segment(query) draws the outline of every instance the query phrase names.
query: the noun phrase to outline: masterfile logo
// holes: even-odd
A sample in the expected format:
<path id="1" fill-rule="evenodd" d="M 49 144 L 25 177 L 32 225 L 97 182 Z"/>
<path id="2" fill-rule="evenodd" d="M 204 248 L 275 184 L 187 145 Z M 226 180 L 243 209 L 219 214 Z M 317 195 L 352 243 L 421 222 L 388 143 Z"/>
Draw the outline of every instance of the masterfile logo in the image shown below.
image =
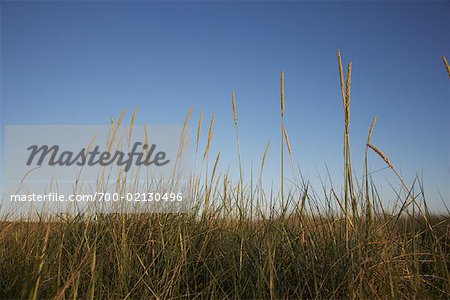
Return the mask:
<path id="1" fill-rule="evenodd" d="M 117 150 L 113 153 L 107 151 L 99 152 L 100 147 L 97 144 L 92 151 L 84 147 L 77 153 L 70 151 L 60 151 L 60 147 L 56 145 L 51 146 L 45 145 L 39 146 L 34 144 L 26 149 L 30 151 L 30 155 L 26 163 L 27 166 L 36 165 L 41 166 L 45 161 L 50 166 L 69 166 L 73 165 L 82 166 L 86 165 L 91 166 L 99 165 L 104 166 L 108 166 L 115 163 L 119 166 L 125 166 L 124 171 L 128 172 L 133 164 L 137 166 L 151 166 L 149 165 L 162 166 L 167 164 L 171 161 L 166 158 L 166 153 L 163 151 L 155 151 L 157 146 L 155 144 L 149 145 L 139 142 L 135 142 L 132 147 L 131 151 L 127 153 Z M 137 150 L 141 147 L 142 151 Z M 136 162 L 133 161 L 136 156 Z"/>
<path id="2" fill-rule="evenodd" d="M 191 200 L 188 195 L 192 166 L 191 147 L 192 141 L 189 128 L 180 126 L 139 126 L 115 128 L 108 126 L 29 125 L 31 126 L 5 126 L 5 159 L 4 178 L 6 199 L 13 199 L 15 195 L 28 199 L 25 195 L 50 195 L 55 192 L 63 199 L 79 199 L 75 196 L 82 194 L 94 200 L 103 201 L 110 199 L 118 202 L 122 200 L 147 202 L 161 206 L 162 200 L 175 200 L 178 204 Z M 183 211 L 187 210 L 190 206 L 183 206 Z"/>

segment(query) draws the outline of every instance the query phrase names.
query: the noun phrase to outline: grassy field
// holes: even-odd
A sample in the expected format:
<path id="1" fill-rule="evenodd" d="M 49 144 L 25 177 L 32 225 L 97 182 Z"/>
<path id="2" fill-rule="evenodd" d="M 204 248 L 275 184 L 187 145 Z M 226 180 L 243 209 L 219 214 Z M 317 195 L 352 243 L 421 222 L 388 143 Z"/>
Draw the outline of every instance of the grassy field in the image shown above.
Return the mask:
<path id="1" fill-rule="evenodd" d="M 376 122 L 375 117 L 368 133 L 363 180 L 356 182 L 350 154 L 350 92 L 352 67 L 350 62 L 345 73 L 338 53 L 338 67 L 344 113 L 344 175 L 342 188 L 329 190 L 320 198 L 296 171 L 293 153 L 284 121 L 284 73 L 281 74 L 280 127 L 281 146 L 287 157 L 280 156 L 280 192 L 265 191 L 262 184 L 244 182 L 240 157 L 237 107 L 234 94 L 231 101 L 233 112 L 241 177 L 235 180 L 216 168 L 220 155 L 211 160 L 209 176 L 200 172 L 191 179 L 192 192 L 199 201 L 190 213 L 176 214 L 120 213 L 115 214 L 83 213 L 67 216 L 44 216 L 34 220 L 0 221 L 0 298 L 63 299 L 135 298 L 158 299 L 185 298 L 241 298 L 274 299 L 319 298 L 422 299 L 450 297 L 450 218 L 448 214 L 434 215 L 429 212 L 419 182 L 406 183 L 397 171 L 393 161 L 370 141 Z M 370 176 L 367 157 L 371 151 L 382 160 L 401 184 L 396 211 L 387 211 L 383 205 L 389 199 L 381 199 Z M 198 149 L 202 125 L 202 116 L 198 123 L 196 155 L 201 169 L 207 163 L 213 134 L 214 118 L 210 121 L 206 149 Z M 285 165 L 291 167 L 295 184 L 285 182 Z M 269 146 L 261 162 L 261 175 Z M 112 126 L 120 126 L 123 116 Z M 184 123 L 190 121 L 190 111 Z"/>

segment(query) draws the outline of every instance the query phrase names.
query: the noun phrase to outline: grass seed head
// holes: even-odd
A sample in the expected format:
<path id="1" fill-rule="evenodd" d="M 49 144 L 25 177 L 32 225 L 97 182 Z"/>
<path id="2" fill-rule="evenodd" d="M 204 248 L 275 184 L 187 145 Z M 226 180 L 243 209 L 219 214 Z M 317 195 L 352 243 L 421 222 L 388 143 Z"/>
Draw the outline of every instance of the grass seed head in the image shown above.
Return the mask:
<path id="1" fill-rule="evenodd" d="M 395 170 L 394 166 L 393 165 L 387 156 L 377 147 L 369 143 L 366 145 L 370 148 L 382 158 L 385 162 L 391 169 Z"/>

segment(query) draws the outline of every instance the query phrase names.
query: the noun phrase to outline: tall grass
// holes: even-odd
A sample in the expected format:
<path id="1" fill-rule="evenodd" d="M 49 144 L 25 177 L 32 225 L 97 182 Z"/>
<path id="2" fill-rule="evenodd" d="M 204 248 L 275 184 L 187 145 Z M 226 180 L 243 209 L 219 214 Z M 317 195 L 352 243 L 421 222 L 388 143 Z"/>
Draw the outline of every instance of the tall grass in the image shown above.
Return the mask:
<path id="1" fill-rule="evenodd" d="M 417 180 L 408 185 L 385 153 L 371 143 L 376 121 L 375 116 L 369 129 L 364 160 L 363 180 L 360 184 L 356 181 L 350 154 L 350 96 L 352 64 L 348 64 L 346 76 L 344 75 L 341 56 L 338 51 L 338 70 L 344 114 L 343 160 L 344 164 L 342 195 L 333 188 L 322 196 L 315 192 L 304 178 L 295 176 L 294 184 L 284 184 L 284 150 L 285 142 L 295 174 L 294 154 L 284 122 L 285 112 L 284 72 L 281 73 L 281 145 L 280 193 L 267 189 L 262 183 L 264 165 L 270 149 L 269 143 L 262 154 L 257 185 L 244 182 L 238 130 L 237 106 L 234 92 L 232 96 L 233 116 L 239 160 L 239 179 L 236 183 L 226 171 L 218 169 L 220 153 L 209 164 L 215 117 L 211 118 L 204 152 L 199 147 L 202 138 L 203 112 L 198 119 L 193 175 L 190 181 L 192 197 L 198 200 L 190 213 L 173 214 L 77 212 L 69 215 L 40 215 L 38 219 L 6 220 L 0 221 L 0 298 L 32 298 L 79 299 L 120 298 L 124 299 L 219 298 L 271 298 L 368 298 L 373 299 L 448 298 L 450 294 L 449 256 L 450 222 L 448 214 L 437 216 L 428 212 L 421 182 Z M 403 189 L 397 193 L 402 200 L 400 210 L 388 213 L 382 205 L 389 200 L 381 198 L 369 172 L 369 154 L 372 150 L 396 175 Z M 113 119 L 109 140 L 114 141 L 126 113 L 122 113 L 116 123 Z M 121 193 L 134 186 L 123 178 L 116 180 L 116 190 Z M 183 150 L 185 135 L 181 134 L 179 156 Z M 186 128 L 192 114 L 190 109 L 184 123 Z M 135 122 L 136 110 L 130 122 Z"/>
<path id="2" fill-rule="evenodd" d="M 284 131 L 285 125 L 284 121 L 285 109 L 285 91 L 284 74 L 284 70 L 281 71 L 280 82 L 280 89 L 281 123 L 281 149 L 280 156 L 281 160 L 280 165 L 280 182 L 281 204 L 281 208 L 284 213 L 285 207 L 284 184 Z"/>

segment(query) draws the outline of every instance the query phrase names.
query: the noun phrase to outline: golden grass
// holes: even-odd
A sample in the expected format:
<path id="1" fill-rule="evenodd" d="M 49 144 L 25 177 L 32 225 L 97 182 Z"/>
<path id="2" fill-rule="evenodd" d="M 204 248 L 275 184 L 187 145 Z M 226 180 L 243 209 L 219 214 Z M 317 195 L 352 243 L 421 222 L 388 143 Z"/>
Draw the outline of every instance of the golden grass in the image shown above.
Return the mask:
<path id="1" fill-rule="evenodd" d="M 383 159 L 386 164 L 392 169 L 395 170 L 395 168 L 394 166 L 387 156 L 377 147 L 373 145 L 368 143 L 367 146 L 373 150 L 379 157 Z"/>
<path id="2" fill-rule="evenodd" d="M 0 221 L 0 298 L 63 299 L 197 299 L 202 298 L 221 299 L 445 299 L 450 296 L 448 254 L 450 220 L 448 213 L 442 216 L 432 215 L 428 210 L 421 183 L 416 181 L 408 186 L 386 154 L 371 143 L 376 117 L 372 121 L 367 137 L 364 160 L 363 180 L 360 185 L 353 171 L 350 155 L 350 102 L 352 63 L 348 64 L 346 77 L 343 71 L 341 53 L 337 51 L 338 71 L 344 113 L 343 144 L 344 175 L 342 188 L 325 187 L 323 195 L 314 190 L 307 180 L 295 176 L 295 154 L 285 124 L 285 73 L 281 70 L 280 85 L 281 125 L 280 194 L 263 184 L 263 172 L 271 143 L 267 144 L 261 159 L 258 183 L 244 182 L 240 152 L 237 103 L 234 91 L 231 98 L 240 172 L 239 184 L 228 173 L 220 168 L 220 151 L 216 154 L 212 169 L 208 168 L 215 118 L 211 117 L 204 152 L 200 150 L 203 116 L 201 111 L 198 121 L 193 176 L 190 180 L 192 195 L 197 201 L 191 212 L 156 214 L 136 212 L 89 213 L 81 211 L 72 215 L 39 216 L 37 220 L 26 219 L 12 222 L 6 219 Z M 395 173 L 402 186 L 397 197 L 405 197 L 401 208 L 388 214 L 385 205 L 389 200 L 381 197 L 369 173 L 368 149 L 373 150 Z M 116 121 L 112 119 L 108 142 L 108 149 L 125 136 L 116 136 L 125 116 L 125 110 Z M 283 150 L 285 142 L 293 168 L 293 182 L 285 183 Z M 121 194 L 135 186 L 121 173 L 114 186 Z M 194 111 L 190 108 L 184 121 L 180 142 L 179 155 L 183 152 L 187 127 Z M 203 160 L 199 171 L 196 165 L 198 155 Z M 132 128 L 136 121 L 137 108 L 131 119 Z M 108 183 L 101 179 L 99 189 Z M 157 180 L 150 182 L 159 188 Z"/>
<path id="3" fill-rule="evenodd" d="M 281 71 L 280 80 L 280 95 L 281 111 L 282 117 L 284 117 L 285 109 L 285 91 L 284 74 L 284 70 Z"/>
<path id="4" fill-rule="evenodd" d="M 213 115 L 211 119 L 208 134 L 207 143 L 203 157 L 204 160 L 206 158 L 208 154 L 210 149 L 211 143 L 213 136 L 213 129 L 215 120 L 215 116 Z"/>

